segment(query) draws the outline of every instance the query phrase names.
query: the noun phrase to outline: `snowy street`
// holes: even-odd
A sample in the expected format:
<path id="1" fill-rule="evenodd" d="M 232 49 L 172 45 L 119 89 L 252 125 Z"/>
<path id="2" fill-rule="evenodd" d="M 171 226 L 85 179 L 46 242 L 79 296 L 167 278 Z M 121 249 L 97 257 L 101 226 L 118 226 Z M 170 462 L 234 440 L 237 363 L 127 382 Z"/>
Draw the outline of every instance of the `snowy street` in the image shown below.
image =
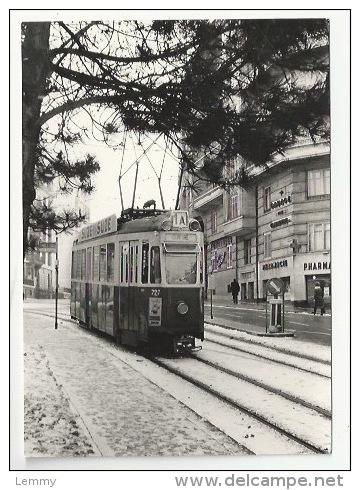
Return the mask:
<path id="1" fill-rule="evenodd" d="M 307 454 L 309 451 L 244 413 L 228 406 L 184 380 L 154 364 L 146 358 L 83 329 L 69 319 L 68 306 L 64 301 L 59 306 L 59 328 L 54 330 L 53 304 L 44 302 L 24 302 L 25 452 L 26 457 L 121 456 L 167 456 L 277 454 Z M 306 344 L 291 338 L 276 339 L 251 336 L 242 332 L 232 333 L 232 346 L 243 343 L 246 349 L 244 353 L 211 343 L 220 327 L 208 325 L 205 331 L 209 333 L 198 356 L 230 368 L 236 359 L 236 369 L 244 376 L 256 375 L 257 381 L 295 398 L 302 398 L 306 403 L 330 409 L 331 405 L 328 373 L 330 349 L 324 346 Z M 285 399 L 284 412 L 288 414 L 288 424 L 295 422 L 303 426 L 305 431 L 312 433 L 312 427 L 306 425 L 305 408 L 293 410 L 291 401 Z M 251 387 L 242 392 L 243 398 L 256 408 L 257 389 Z M 277 413 L 279 395 L 269 393 L 270 398 L 258 411 L 268 411 L 270 399 Z M 206 380 L 207 372 L 204 367 L 203 381 L 221 386 L 221 375 L 214 372 L 212 381 Z M 172 362 L 189 373 L 190 359 L 180 359 Z M 313 386 L 303 390 L 302 377 L 314 377 Z M 325 428 L 325 440 L 331 438 L 329 423 Z M 261 357 L 257 362 L 250 352 L 260 353 Z M 227 381 L 224 386 L 231 393 L 231 384 Z M 291 421 L 296 412 L 298 419 Z"/>
<path id="2" fill-rule="evenodd" d="M 83 456 L 87 455 L 104 456 L 131 456 L 226 454 L 243 454 L 248 452 L 222 433 L 126 364 L 128 357 L 140 363 L 144 361 L 140 356 L 124 351 L 122 361 L 121 348 L 113 347 L 107 340 L 94 337 L 72 323 L 60 320 L 58 330 L 54 330 L 54 323 L 50 317 L 43 317 L 25 310 L 24 328 L 25 412 L 25 456 Z M 109 355 L 114 350 L 119 356 Z"/>

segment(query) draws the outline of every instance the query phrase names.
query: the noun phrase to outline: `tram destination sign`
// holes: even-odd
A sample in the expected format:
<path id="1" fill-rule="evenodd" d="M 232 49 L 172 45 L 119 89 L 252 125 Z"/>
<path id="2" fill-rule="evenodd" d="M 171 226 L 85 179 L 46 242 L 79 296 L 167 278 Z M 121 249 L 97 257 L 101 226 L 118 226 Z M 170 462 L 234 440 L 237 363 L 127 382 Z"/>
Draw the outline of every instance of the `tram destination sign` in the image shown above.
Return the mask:
<path id="1" fill-rule="evenodd" d="M 111 233 L 117 231 L 117 219 L 115 213 L 94 223 L 88 225 L 82 228 L 78 240 L 79 242 Z"/>
<path id="2" fill-rule="evenodd" d="M 188 228 L 189 224 L 189 220 L 188 213 L 187 211 L 180 210 L 176 210 L 172 212 L 172 219 L 173 227 L 181 229 L 182 228 Z"/>

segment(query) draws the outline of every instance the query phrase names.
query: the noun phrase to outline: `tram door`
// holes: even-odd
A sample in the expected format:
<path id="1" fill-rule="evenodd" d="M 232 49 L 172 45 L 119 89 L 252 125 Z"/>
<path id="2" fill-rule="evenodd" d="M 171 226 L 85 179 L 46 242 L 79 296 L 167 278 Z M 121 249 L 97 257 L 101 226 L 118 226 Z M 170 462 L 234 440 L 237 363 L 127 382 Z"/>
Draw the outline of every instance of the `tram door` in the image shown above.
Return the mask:
<path id="1" fill-rule="evenodd" d="M 127 242 L 120 242 L 120 284 L 119 321 L 122 340 L 130 344 L 136 345 L 137 341 L 138 319 L 136 296 L 139 271 L 139 242 L 135 241 L 129 241 Z"/>

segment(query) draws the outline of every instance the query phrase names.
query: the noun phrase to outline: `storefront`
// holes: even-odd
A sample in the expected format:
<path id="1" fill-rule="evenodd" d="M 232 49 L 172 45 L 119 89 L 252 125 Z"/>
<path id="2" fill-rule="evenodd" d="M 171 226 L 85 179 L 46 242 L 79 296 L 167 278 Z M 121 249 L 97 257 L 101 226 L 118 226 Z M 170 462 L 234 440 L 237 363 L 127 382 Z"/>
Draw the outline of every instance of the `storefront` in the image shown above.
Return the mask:
<path id="1" fill-rule="evenodd" d="M 319 282 L 324 292 L 324 296 L 325 304 L 330 305 L 331 303 L 331 263 L 329 254 L 317 253 L 311 254 L 299 254 L 294 261 L 294 279 L 296 283 L 296 293 L 295 300 L 300 303 L 312 304 L 313 298 L 315 282 Z"/>
<path id="2" fill-rule="evenodd" d="M 285 290 L 284 299 L 290 301 L 294 300 L 292 285 L 293 257 L 292 255 L 287 257 L 283 257 L 275 260 L 266 261 L 259 263 L 259 277 L 261 286 L 260 297 L 266 300 L 266 285 L 268 280 L 272 278 L 280 278 L 283 282 L 285 286 Z"/>

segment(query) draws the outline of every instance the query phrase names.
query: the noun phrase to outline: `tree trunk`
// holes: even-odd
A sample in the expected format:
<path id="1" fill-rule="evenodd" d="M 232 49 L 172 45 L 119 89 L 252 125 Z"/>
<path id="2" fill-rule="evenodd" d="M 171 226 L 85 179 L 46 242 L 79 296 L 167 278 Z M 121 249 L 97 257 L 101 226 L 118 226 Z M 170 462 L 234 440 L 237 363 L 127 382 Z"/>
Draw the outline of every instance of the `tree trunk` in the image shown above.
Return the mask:
<path id="1" fill-rule="evenodd" d="M 42 100 L 46 93 L 47 78 L 49 74 L 49 46 L 50 22 L 33 22 L 22 26 L 26 29 L 22 47 L 22 155 L 22 173 L 23 195 L 23 257 L 26 253 L 30 212 L 32 204 L 36 196 L 34 177 L 37 158 L 37 149 L 40 133 L 40 129 L 39 120 L 41 109 Z"/>

